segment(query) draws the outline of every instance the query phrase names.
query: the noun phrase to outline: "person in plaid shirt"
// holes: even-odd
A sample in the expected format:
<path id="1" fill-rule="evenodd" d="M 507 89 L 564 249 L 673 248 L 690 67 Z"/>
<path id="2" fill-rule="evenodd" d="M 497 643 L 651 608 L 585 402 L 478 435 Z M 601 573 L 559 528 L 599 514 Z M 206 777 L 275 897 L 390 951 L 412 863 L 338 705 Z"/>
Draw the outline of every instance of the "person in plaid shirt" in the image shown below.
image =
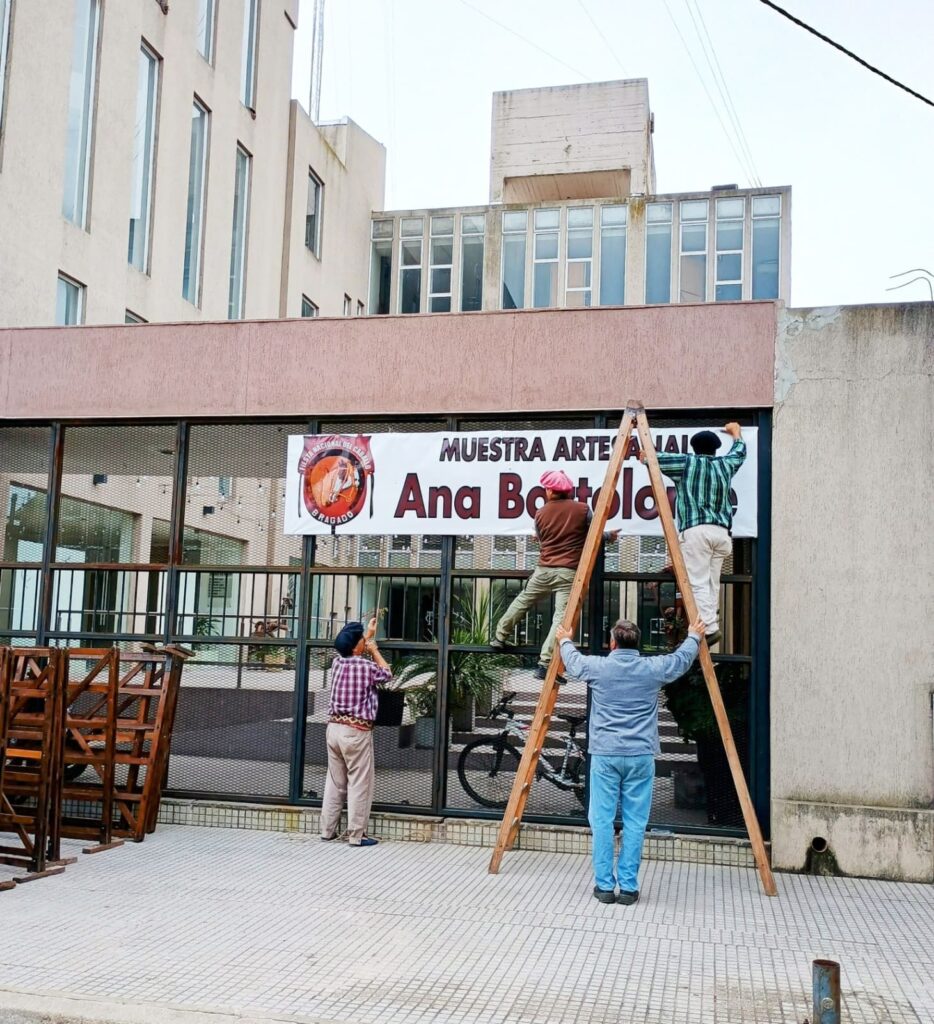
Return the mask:
<path id="1" fill-rule="evenodd" d="M 376 845 L 378 840 L 364 835 L 374 795 L 375 771 L 373 748 L 373 730 L 377 712 L 377 686 L 392 680 L 391 670 L 379 651 L 375 639 L 377 620 L 373 617 L 365 631 L 361 622 L 346 623 L 333 642 L 338 654 L 332 663 L 328 726 L 326 733 L 328 765 L 321 815 L 321 839 L 327 841 L 337 839 L 340 815 L 346 797 L 348 815 L 348 842 L 350 846 L 365 847 Z"/>
<path id="2" fill-rule="evenodd" d="M 695 454 L 657 453 L 660 470 L 675 483 L 675 513 L 685 565 L 700 617 L 706 625 L 706 640 L 711 647 L 721 640 L 718 618 L 721 568 L 725 559 L 732 553 L 730 483 L 746 458 L 747 450 L 738 422 L 729 422 L 722 429 L 734 439 L 726 456 L 715 457 L 722 441 L 713 431 L 705 430 L 693 435 L 690 442 Z M 645 452 L 639 452 L 640 461 L 645 461 Z"/>

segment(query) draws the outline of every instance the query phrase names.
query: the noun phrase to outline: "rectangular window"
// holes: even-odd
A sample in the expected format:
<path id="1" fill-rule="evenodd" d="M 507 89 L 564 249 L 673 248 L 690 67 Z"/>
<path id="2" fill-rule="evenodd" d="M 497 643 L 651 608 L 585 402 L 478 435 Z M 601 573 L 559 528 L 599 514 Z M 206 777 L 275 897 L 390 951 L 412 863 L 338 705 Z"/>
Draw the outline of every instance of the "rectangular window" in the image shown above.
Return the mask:
<path id="1" fill-rule="evenodd" d="M 193 104 L 190 137 L 189 180 L 188 188 L 182 294 L 185 299 L 195 305 L 200 305 L 202 240 L 206 189 L 206 176 L 209 126 L 209 112 L 196 99 Z"/>
<path id="2" fill-rule="evenodd" d="M 245 270 L 250 198 L 251 156 L 239 145 L 236 152 L 235 178 L 229 284 L 228 309 L 228 319 L 240 319 L 244 316 L 245 294 Z"/>
<path id="3" fill-rule="evenodd" d="M 450 312 L 452 307 L 452 276 L 454 237 L 454 216 L 441 216 L 430 218 L 430 269 L 429 312 Z"/>
<path id="4" fill-rule="evenodd" d="M 100 7 L 99 0 L 75 0 L 75 13 L 67 119 L 64 176 L 63 215 L 70 221 L 83 228 L 87 227 L 87 221 L 95 99 L 95 89 Z"/>
<path id="5" fill-rule="evenodd" d="M 463 215 L 461 221 L 461 288 L 460 307 L 461 311 L 477 311 L 482 310 L 484 246 L 485 217 L 481 215 Z"/>
<path id="6" fill-rule="evenodd" d="M 313 170 L 309 169 L 308 189 L 306 209 L 305 236 L 305 245 L 315 256 L 320 258 L 321 224 L 324 185 Z"/>
<path id="7" fill-rule="evenodd" d="M 313 318 L 318 316 L 319 312 L 319 307 L 306 296 L 302 294 L 301 309 L 301 316 L 304 318 Z"/>
<path id="8" fill-rule="evenodd" d="M 369 300 L 369 314 L 374 315 L 384 315 L 390 313 L 392 253 L 392 244 L 394 224 L 392 219 L 372 221 L 371 228 L 372 243 Z"/>
<path id="9" fill-rule="evenodd" d="M 344 317 L 352 315 L 352 299 L 350 295 L 345 294 L 343 298 L 343 313 Z"/>
<path id="10" fill-rule="evenodd" d="M 140 49 L 138 71 L 136 116 L 134 130 L 131 206 L 128 240 L 128 263 L 144 273 L 148 273 L 155 147 L 155 119 L 159 71 L 159 58 L 143 44 Z"/>
<path id="11" fill-rule="evenodd" d="M 357 300 L 356 307 L 356 316 L 363 316 L 365 312 L 365 308 L 364 304 L 361 300 Z"/>
<path id="12" fill-rule="evenodd" d="M 491 569 L 515 569 L 517 564 L 517 538 L 513 536 L 495 535 L 493 539 Z"/>
<path id="13" fill-rule="evenodd" d="M 593 208 L 589 207 L 567 209 L 566 297 L 565 302 L 566 307 L 588 307 L 592 304 Z"/>
<path id="14" fill-rule="evenodd" d="M 600 290 L 599 297 L 600 305 L 623 305 L 625 300 L 625 273 L 627 238 L 627 224 L 628 208 L 624 205 L 601 207 L 600 226 Z"/>
<path id="15" fill-rule="evenodd" d="M 71 326 L 83 323 L 84 317 L 84 308 L 85 286 L 63 274 L 59 274 L 57 283 L 56 326 Z"/>
<path id="16" fill-rule="evenodd" d="M 680 302 L 702 302 L 706 300 L 707 237 L 708 204 L 706 200 L 680 202 Z"/>
<path id="17" fill-rule="evenodd" d="M 244 0 L 244 18 L 242 48 L 241 79 L 241 100 L 244 106 L 250 109 L 255 109 L 257 36 L 258 32 L 259 0 Z"/>
<path id="18" fill-rule="evenodd" d="M 777 299 L 779 294 L 780 232 L 781 196 L 754 196 L 752 200 L 752 299 Z"/>
<path id="19" fill-rule="evenodd" d="M 646 303 L 667 303 L 671 302 L 672 203 L 653 203 L 646 206 L 646 244 L 645 299 Z"/>
<path id="20" fill-rule="evenodd" d="M 533 308 L 539 308 L 557 306 L 558 265 L 559 253 L 559 210 L 553 210 L 538 210 L 534 211 L 533 232 Z"/>
<path id="21" fill-rule="evenodd" d="M 143 324 L 148 322 L 142 317 L 128 309 L 125 312 L 125 324 Z"/>
<path id="22" fill-rule="evenodd" d="M 8 55 L 12 0 L 0 0 L 0 136 L 2 136 L 4 117 L 5 95 L 5 87 Z"/>
<path id="23" fill-rule="evenodd" d="M 198 0 L 196 30 L 197 50 L 209 64 L 213 64 L 214 54 L 215 25 L 216 13 L 216 0 Z"/>
<path id="24" fill-rule="evenodd" d="M 399 312 L 405 314 L 420 313 L 421 277 L 423 241 L 423 218 L 403 218 L 401 222 L 400 239 L 400 297 Z"/>
<path id="25" fill-rule="evenodd" d="M 503 247 L 501 264 L 502 292 L 502 309 L 525 308 L 525 272 L 527 239 L 527 211 L 511 211 L 503 213 L 502 218 Z"/>
<path id="26" fill-rule="evenodd" d="M 745 201 L 742 197 L 716 200 L 716 276 L 715 295 L 716 301 L 734 301 L 742 299 L 743 270 L 743 238 L 745 207 Z"/>

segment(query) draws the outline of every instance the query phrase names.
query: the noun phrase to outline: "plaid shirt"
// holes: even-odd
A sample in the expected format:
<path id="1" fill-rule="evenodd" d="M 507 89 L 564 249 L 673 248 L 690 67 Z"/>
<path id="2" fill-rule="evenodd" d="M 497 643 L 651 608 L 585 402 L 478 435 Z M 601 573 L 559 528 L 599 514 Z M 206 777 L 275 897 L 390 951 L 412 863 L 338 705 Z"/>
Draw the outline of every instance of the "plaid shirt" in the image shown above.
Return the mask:
<path id="1" fill-rule="evenodd" d="M 337 655 L 332 663 L 329 711 L 329 716 L 349 715 L 371 723 L 375 720 L 377 712 L 377 701 L 376 686 L 390 680 L 392 676 L 390 671 L 379 667 L 372 661 L 360 656 L 354 656 L 347 658 Z"/>
<path id="2" fill-rule="evenodd" d="M 661 471 L 676 484 L 675 514 L 680 531 L 703 524 L 719 525 L 729 530 L 732 524 L 732 510 L 730 500 L 730 482 L 745 460 L 747 451 L 745 441 L 737 438 L 727 454 L 722 457 L 658 453 L 657 458 Z"/>

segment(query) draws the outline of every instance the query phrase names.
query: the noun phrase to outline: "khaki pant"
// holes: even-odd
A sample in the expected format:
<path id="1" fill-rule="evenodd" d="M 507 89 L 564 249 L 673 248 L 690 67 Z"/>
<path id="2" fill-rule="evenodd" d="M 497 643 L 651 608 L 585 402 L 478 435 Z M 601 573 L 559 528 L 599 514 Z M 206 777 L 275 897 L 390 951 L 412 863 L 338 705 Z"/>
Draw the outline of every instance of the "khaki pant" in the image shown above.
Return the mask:
<path id="1" fill-rule="evenodd" d="M 496 638 L 503 642 L 508 641 L 515 626 L 531 608 L 541 599 L 551 594 L 555 594 L 555 609 L 551 627 L 541 650 L 539 663 L 546 666 L 550 663 L 555 644 L 555 632 L 562 621 L 575 575 L 575 570 L 566 568 L 537 567 L 530 577 L 525 588 L 517 596 L 499 621 L 496 631 Z"/>
<path id="2" fill-rule="evenodd" d="M 709 634 L 719 629 L 719 612 L 720 580 L 723 561 L 732 553 L 732 541 L 727 530 L 723 527 L 710 524 L 704 524 L 684 530 L 680 535 L 682 551 L 689 580 L 698 608 L 698 613 L 705 624 L 705 632 Z"/>
<path id="3" fill-rule="evenodd" d="M 365 831 L 374 796 L 375 768 L 372 731 L 364 731 L 345 724 L 329 723 L 326 732 L 328 756 L 328 769 L 321 813 L 321 835 L 329 838 L 337 834 L 342 807 L 346 796 L 348 815 L 348 840 L 351 845 L 359 845 Z"/>

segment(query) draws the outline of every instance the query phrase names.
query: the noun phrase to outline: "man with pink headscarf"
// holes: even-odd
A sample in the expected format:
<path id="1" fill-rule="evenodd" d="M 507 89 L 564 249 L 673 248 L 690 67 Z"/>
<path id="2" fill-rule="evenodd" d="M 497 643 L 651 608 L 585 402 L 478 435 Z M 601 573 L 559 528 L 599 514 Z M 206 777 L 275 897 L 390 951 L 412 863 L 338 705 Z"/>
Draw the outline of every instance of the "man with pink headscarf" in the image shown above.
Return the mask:
<path id="1" fill-rule="evenodd" d="M 556 631 L 562 622 L 576 570 L 582 554 L 592 514 L 588 504 L 573 500 L 574 484 L 563 470 L 550 470 L 543 474 L 539 483 L 545 488 L 546 502 L 535 515 L 535 529 L 540 545 L 539 561 L 526 586 L 516 597 L 498 623 L 491 647 L 501 651 L 508 646 L 515 626 L 539 600 L 551 594 L 555 595 L 554 615 L 550 630 L 541 649 L 536 675 L 544 680 L 554 648 Z M 605 535 L 613 541 L 618 535 L 618 530 Z"/>

